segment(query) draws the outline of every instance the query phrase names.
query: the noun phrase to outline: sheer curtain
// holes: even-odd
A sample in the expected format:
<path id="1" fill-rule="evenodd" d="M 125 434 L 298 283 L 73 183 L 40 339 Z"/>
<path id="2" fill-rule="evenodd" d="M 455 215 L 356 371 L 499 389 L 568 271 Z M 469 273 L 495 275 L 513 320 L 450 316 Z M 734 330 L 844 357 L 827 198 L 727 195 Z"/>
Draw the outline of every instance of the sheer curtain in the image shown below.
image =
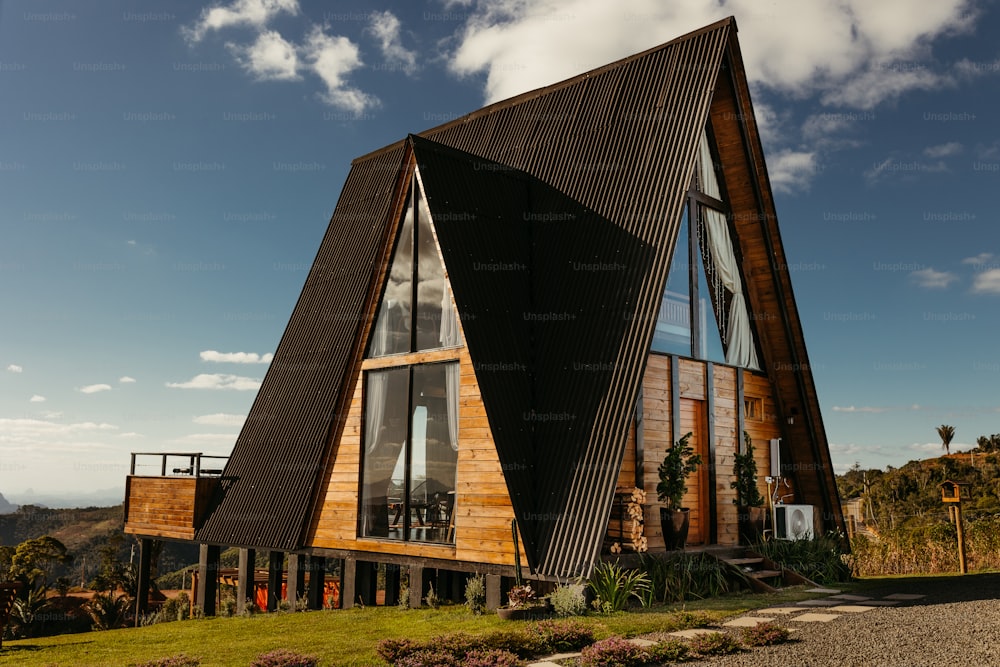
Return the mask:
<path id="1" fill-rule="evenodd" d="M 717 276 L 731 296 L 726 335 L 726 362 L 733 365 L 755 369 L 759 368 L 750 321 L 741 281 L 740 274 L 729 233 L 727 222 L 723 214 L 704 206 L 703 211 L 712 262 Z M 706 133 L 702 133 L 700 145 L 700 190 L 719 200 L 720 194 Z"/>
<path id="2" fill-rule="evenodd" d="M 460 373 L 460 363 L 448 363 L 446 370 L 446 389 L 447 411 L 448 426 L 450 445 L 453 451 L 458 451 L 458 441 L 459 419 L 458 409 L 459 405 Z"/>

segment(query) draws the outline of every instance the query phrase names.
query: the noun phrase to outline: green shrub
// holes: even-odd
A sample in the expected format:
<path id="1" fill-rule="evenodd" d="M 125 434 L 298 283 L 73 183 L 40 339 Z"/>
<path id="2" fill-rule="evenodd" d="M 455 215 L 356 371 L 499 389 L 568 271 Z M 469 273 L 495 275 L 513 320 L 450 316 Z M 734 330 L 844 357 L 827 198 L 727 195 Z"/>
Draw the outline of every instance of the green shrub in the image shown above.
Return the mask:
<path id="1" fill-rule="evenodd" d="M 650 654 L 643 648 L 620 637 L 611 637 L 599 641 L 583 649 L 579 661 L 580 667 L 640 667 L 649 663 L 651 659 Z"/>
<path id="2" fill-rule="evenodd" d="M 645 604 L 645 594 L 649 591 L 650 582 L 646 573 L 638 570 L 625 570 L 617 561 L 613 563 L 603 562 L 595 567 L 588 582 L 588 586 L 593 592 L 595 596 L 594 606 L 600 611 L 608 613 L 624 610 L 630 599 L 635 598 Z"/>
<path id="3" fill-rule="evenodd" d="M 819 584 L 829 584 L 849 580 L 851 575 L 851 569 L 842 557 L 843 553 L 840 534 L 829 533 L 810 540 L 771 540 L 753 545 L 753 550 L 786 568 L 793 570 Z"/>
<path id="4" fill-rule="evenodd" d="M 592 629 L 583 624 L 570 621 L 541 621 L 526 629 L 527 634 L 536 638 L 541 645 L 539 653 L 556 653 L 576 651 L 595 642 Z"/>
<path id="5" fill-rule="evenodd" d="M 467 653 L 462 663 L 463 667 L 516 667 L 522 663 L 516 654 L 500 649 L 477 649 Z"/>
<path id="6" fill-rule="evenodd" d="M 396 664 L 399 660 L 419 649 L 419 644 L 408 638 L 388 638 L 380 640 L 376 648 L 376 652 L 383 660 L 391 665 Z"/>
<path id="7" fill-rule="evenodd" d="M 586 586 L 581 583 L 575 583 L 571 584 L 559 584 L 549 596 L 550 601 L 556 614 L 560 616 L 577 616 L 585 614 L 587 610 L 585 592 Z"/>
<path id="8" fill-rule="evenodd" d="M 748 586 L 746 576 L 742 571 L 704 553 L 675 552 L 665 555 L 642 554 L 641 566 L 650 581 L 650 586 L 646 594 L 646 606 L 655 602 L 667 604 L 722 595 Z"/>
<path id="9" fill-rule="evenodd" d="M 735 653 L 741 650 L 740 645 L 728 634 L 721 632 L 710 632 L 712 633 L 700 634 L 692 638 L 689 642 L 689 648 L 691 652 L 700 657 L 719 655 L 725 655 Z"/>
<path id="10" fill-rule="evenodd" d="M 689 659 L 690 650 L 688 644 L 679 639 L 669 639 L 657 643 L 646 649 L 654 663 L 671 663 L 682 662 Z"/>
<path id="11" fill-rule="evenodd" d="M 285 649 L 279 649 L 258 655 L 251 663 L 249 667 L 317 667 L 318 663 L 318 657 L 304 655 Z"/>
<path id="12" fill-rule="evenodd" d="M 547 646 L 540 634 L 536 633 L 530 633 L 524 630 L 515 630 L 504 629 L 493 631 L 478 638 L 478 641 L 468 648 L 482 647 L 480 648 L 508 651 L 522 658 L 527 658 L 547 652 Z"/>
<path id="13" fill-rule="evenodd" d="M 740 634 L 743 645 L 751 647 L 766 646 L 783 643 L 789 640 L 789 629 L 777 625 L 771 622 L 764 622 L 753 627 L 743 628 Z"/>
<path id="14" fill-rule="evenodd" d="M 465 604 L 474 615 L 482 615 L 486 610 L 486 592 L 485 577 L 478 573 L 468 579 L 465 589 Z"/>

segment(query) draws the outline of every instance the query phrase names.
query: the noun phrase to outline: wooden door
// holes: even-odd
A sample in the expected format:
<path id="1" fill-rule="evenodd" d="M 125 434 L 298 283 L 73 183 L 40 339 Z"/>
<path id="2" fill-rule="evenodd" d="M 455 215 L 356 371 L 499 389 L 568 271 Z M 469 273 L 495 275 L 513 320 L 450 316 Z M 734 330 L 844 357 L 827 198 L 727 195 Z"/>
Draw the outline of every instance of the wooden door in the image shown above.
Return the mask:
<path id="1" fill-rule="evenodd" d="M 705 416 L 705 401 L 681 398 L 680 402 L 681 420 L 681 427 L 678 438 L 689 432 L 693 433 L 688 441 L 694 451 L 701 456 L 702 462 L 697 471 L 687 478 L 687 490 L 683 499 L 683 506 L 691 509 L 687 545 L 701 545 L 707 543 L 709 534 L 708 487 L 708 468 L 709 462 L 707 442 L 707 428 Z"/>

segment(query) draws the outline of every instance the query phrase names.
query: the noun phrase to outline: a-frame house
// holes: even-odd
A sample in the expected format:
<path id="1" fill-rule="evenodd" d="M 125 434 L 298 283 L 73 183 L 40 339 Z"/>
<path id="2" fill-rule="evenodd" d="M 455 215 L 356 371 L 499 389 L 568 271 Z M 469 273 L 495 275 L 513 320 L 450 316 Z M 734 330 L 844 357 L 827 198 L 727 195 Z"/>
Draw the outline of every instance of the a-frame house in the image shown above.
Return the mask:
<path id="1" fill-rule="evenodd" d="M 417 604 L 429 572 L 488 573 L 493 602 L 499 598 L 499 577 L 512 575 L 515 561 L 512 520 L 519 531 L 519 556 L 531 578 L 553 580 L 585 576 L 609 550 L 617 498 L 635 486 L 647 491 L 643 536 L 650 551 L 664 550 L 655 492 L 657 463 L 684 432 L 707 462 L 689 483 L 690 545 L 736 544 L 733 459 L 747 432 L 754 442 L 762 477 L 770 470 L 772 447 L 780 446 L 783 501 L 814 506 L 817 530 L 844 528 L 834 475 L 733 21 L 729 18 L 639 54 L 556 84 L 500 102 L 355 159 L 298 302 L 240 436 L 220 475 L 206 475 L 199 459 L 171 476 L 164 456 L 160 475 L 130 475 L 126 503 L 127 531 L 145 538 L 188 539 L 202 544 L 202 579 L 208 580 L 220 547 L 270 551 L 275 571 L 288 553 L 288 590 L 302 592 L 302 570 L 316 570 L 324 558 L 341 559 L 342 600 L 370 597 L 375 562 L 409 568 L 411 597 Z"/>

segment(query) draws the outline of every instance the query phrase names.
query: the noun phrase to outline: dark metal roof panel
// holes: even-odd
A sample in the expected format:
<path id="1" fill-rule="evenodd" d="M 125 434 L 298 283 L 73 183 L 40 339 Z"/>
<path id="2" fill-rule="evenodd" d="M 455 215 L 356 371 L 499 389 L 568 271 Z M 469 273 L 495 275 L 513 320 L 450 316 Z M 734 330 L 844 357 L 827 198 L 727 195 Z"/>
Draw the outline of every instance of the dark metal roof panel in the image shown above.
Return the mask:
<path id="1" fill-rule="evenodd" d="M 334 415 L 365 317 L 364 307 L 376 276 L 373 271 L 384 245 L 392 194 L 402 163 L 403 151 L 398 149 L 352 167 L 322 243 L 295 308 L 223 474 L 223 481 L 213 510 L 196 536 L 197 541 L 275 549 L 294 549 L 301 546 L 308 523 L 313 495 L 324 470 L 324 453 Z"/>

